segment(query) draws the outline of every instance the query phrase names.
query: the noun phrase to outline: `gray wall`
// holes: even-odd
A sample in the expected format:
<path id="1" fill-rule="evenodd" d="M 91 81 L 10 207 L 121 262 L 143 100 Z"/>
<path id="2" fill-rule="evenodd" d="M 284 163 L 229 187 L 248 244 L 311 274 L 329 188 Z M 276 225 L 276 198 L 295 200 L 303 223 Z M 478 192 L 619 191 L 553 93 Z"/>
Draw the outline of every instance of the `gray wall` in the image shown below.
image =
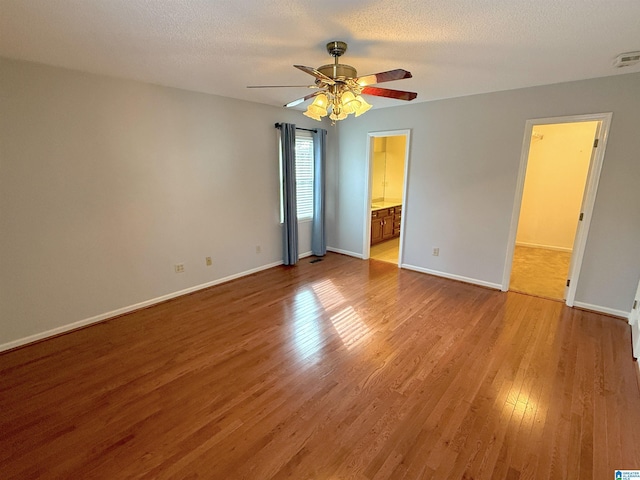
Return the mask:
<path id="1" fill-rule="evenodd" d="M 0 348 L 60 330 L 66 326 L 281 261 L 281 242 L 276 121 L 287 121 L 312 129 L 319 125 L 296 112 L 242 101 L 9 60 L 0 61 Z M 637 195 L 640 182 L 640 117 L 640 74 L 635 74 L 375 110 L 328 128 L 327 203 L 328 244 L 335 249 L 362 255 L 367 131 L 412 129 L 407 205 L 403 213 L 406 224 L 405 264 L 492 283 L 501 283 L 525 120 L 533 118 L 613 111 L 614 117 L 576 301 L 628 312 L 640 271 L 640 202 Z M 302 251 L 308 250 L 308 223 L 303 229 Z M 174 263 L 185 263 L 184 274 L 174 274 Z M 430 256 L 432 246 L 440 246 L 440 257 Z M 205 267 L 204 256 L 213 256 L 213 267 Z"/>
<path id="2" fill-rule="evenodd" d="M 367 132 L 411 128 L 411 148 L 408 181 L 408 199 L 403 212 L 405 224 L 405 264 L 492 284 L 501 284 L 526 119 L 596 113 L 613 112 L 612 125 L 575 302 L 625 312 L 630 310 L 640 271 L 640 129 L 640 73 L 501 92 L 374 110 L 356 119 L 347 119 L 339 124 L 338 152 L 331 170 L 334 176 L 337 202 L 329 228 L 329 246 L 362 255 L 364 200 L 367 175 L 365 169 Z M 431 247 L 440 247 L 439 257 L 431 256 Z"/>
<path id="3" fill-rule="evenodd" d="M 281 261 L 281 228 L 279 222 L 279 178 L 276 122 L 289 121 L 312 129 L 319 125 L 298 112 L 241 101 L 10 60 L 0 60 L 0 347 L 89 318 Z M 302 227 L 301 253 L 309 250 L 309 223 Z M 174 274 L 174 263 L 185 263 L 185 273 Z M 205 256 L 212 256 L 213 267 L 205 266 Z"/>

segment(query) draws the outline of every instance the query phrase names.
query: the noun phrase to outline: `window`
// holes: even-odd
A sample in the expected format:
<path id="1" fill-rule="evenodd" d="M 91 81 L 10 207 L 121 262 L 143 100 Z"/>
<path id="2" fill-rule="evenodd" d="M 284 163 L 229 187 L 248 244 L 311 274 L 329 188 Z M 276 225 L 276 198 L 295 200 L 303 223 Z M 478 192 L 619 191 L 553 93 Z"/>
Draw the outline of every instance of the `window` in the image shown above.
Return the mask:
<path id="1" fill-rule="evenodd" d="M 314 146 L 312 137 L 309 135 L 303 135 L 308 132 L 296 133 L 296 184 L 297 216 L 298 220 L 307 220 L 313 218 L 313 178 L 314 156 Z"/>
<path id="2" fill-rule="evenodd" d="M 313 174 L 314 164 L 314 146 L 313 139 L 310 132 L 302 131 L 296 133 L 295 147 L 296 179 L 297 220 L 311 220 L 313 216 L 313 182 L 314 178 Z M 280 203 L 280 218 L 281 224 L 284 220 L 283 209 L 283 199 L 281 194 Z M 280 165 L 281 193 L 282 191 L 282 162 Z"/>

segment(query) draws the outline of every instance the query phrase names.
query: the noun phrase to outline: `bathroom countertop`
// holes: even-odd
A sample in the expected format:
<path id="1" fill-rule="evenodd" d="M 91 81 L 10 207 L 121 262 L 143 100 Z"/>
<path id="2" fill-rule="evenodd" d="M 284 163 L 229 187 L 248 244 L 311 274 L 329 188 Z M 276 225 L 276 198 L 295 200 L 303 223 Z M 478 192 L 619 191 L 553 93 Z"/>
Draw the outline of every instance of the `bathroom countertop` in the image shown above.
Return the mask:
<path id="1" fill-rule="evenodd" d="M 381 202 L 375 202 L 371 204 L 371 208 L 372 210 L 376 210 L 385 208 L 389 208 L 399 206 L 403 204 L 400 202 L 395 202 L 383 201 Z"/>

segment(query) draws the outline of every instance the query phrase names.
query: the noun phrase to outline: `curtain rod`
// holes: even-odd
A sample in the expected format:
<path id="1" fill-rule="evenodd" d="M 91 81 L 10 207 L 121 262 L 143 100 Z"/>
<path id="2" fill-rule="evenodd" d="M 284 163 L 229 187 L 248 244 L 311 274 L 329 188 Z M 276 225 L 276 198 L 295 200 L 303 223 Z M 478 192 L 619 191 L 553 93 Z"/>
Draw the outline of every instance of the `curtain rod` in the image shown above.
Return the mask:
<path id="1" fill-rule="evenodd" d="M 317 129 L 309 129 L 298 127 L 296 127 L 296 130 L 300 130 L 312 132 L 317 133 Z M 280 123 L 275 123 L 275 128 L 276 128 L 280 129 L 282 124 Z"/>

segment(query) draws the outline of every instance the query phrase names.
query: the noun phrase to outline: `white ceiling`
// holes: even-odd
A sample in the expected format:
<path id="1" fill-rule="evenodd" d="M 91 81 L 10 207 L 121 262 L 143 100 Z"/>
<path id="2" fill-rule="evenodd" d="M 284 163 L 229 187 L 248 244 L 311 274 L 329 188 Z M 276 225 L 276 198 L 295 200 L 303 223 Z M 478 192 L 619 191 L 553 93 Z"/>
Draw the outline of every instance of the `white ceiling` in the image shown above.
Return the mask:
<path id="1" fill-rule="evenodd" d="M 291 0 L 0 0 L 0 56 L 19 59 L 280 106 L 310 92 L 304 88 L 247 90 L 247 84 L 303 85 L 312 83 L 312 77 L 292 67 L 295 63 L 314 67 L 333 62 L 324 47 L 329 40 L 345 40 L 350 47 L 340 62 L 352 65 L 363 75 L 401 67 L 412 72 L 414 78 L 385 84 L 380 86 L 419 92 L 415 102 L 640 71 L 640 65 L 619 69 L 611 65 L 617 54 L 640 49 L 640 0 L 327 0 L 321 1 Z M 378 108 L 405 102 L 371 97 L 371 102 Z"/>

